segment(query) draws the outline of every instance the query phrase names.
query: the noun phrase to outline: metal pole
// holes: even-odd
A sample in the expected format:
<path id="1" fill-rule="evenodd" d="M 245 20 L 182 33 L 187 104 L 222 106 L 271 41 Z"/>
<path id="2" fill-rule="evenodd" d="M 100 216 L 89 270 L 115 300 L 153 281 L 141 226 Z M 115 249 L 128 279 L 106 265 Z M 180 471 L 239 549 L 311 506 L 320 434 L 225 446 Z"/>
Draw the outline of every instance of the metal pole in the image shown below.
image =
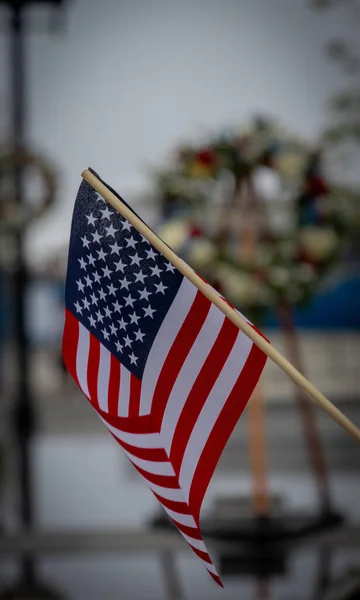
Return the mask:
<path id="1" fill-rule="evenodd" d="M 29 348 L 26 324 L 26 297 L 28 276 L 24 256 L 24 231 L 20 227 L 15 234 L 16 248 L 16 261 L 14 277 L 14 325 L 18 394 L 14 415 L 18 449 L 20 496 L 20 516 L 23 528 L 27 529 L 31 527 L 33 520 L 33 508 L 31 484 L 31 465 L 30 442 L 34 427 L 34 413 L 31 400 L 31 393 L 29 379 Z M 24 145 L 25 115 L 25 65 L 23 7 L 22 2 L 14 2 L 11 7 L 10 22 L 11 44 L 12 109 L 12 136 L 15 150 L 20 152 Z M 15 199 L 20 208 L 25 204 L 23 171 L 20 167 L 14 170 L 13 186 Z M 29 555 L 23 555 L 22 562 L 23 579 L 29 583 L 34 581 L 35 567 L 33 558 Z"/>

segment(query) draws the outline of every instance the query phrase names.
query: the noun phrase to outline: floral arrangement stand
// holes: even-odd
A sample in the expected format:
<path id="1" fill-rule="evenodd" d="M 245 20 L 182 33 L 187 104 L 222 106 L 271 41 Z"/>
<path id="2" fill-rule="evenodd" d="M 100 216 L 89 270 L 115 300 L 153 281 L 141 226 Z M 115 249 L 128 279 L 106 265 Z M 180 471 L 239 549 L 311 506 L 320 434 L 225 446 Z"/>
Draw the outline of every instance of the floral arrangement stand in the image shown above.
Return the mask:
<path id="1" fill-rule="evenodd" d="M 170 166 L 156 174 L 157 193 L 161 203 L 163 221 L 160 230 L 160 236 L 216 289 L 259 324 L 270 306 L 276 310 L 286 342 L 290 361 L 303 372 L 297 335 L 292 316 L 293 306 L 305 305 L 312 297 L 336 264 L 351 233 L 352 218 L 345 192 L 329 184 L 323 173 L 323 156 L 320 148 L 312 148 L 271 121 L 257 118 L 248 128 L 214 137 L 204 145 L 186 145 L 176 152 Z M 265 433 L 266 421 L 261 388 L 258 387 L 248 406 L 249 431 L 253 485 L 253 518 L 221 525 L 212 518 L 204 526 L 209 535 L 251 543 L 255 557 L 267 539 L 272 549 L 277 541 L 285 553 L 285 541 L 299 539 L 315 531 L 340 524 L 342 518 L 332 507 L 327 470 L 313 407 L 300 391 L 295 391 L 311 468 L 318 489 L 319 509 L 315 515 L 284 515 L 275 518 L 271 516 Z M 253 562 L 254 574 L 261 561 Z M 258 592 L 264 596 L 264 587 Z"/>

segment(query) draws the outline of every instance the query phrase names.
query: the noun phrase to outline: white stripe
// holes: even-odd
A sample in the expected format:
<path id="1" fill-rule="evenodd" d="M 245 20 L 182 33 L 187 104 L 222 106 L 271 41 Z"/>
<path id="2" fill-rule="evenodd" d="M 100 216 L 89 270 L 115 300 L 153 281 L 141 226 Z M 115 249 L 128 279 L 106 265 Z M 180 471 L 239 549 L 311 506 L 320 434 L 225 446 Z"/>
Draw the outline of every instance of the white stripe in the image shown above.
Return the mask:
<path id="1" fill-rule="evenodd" d="M 178 488 L 169 488 L 157 485 L 147 480 L 146 477 L 142 476 L 145 481 L 150 489 L 157 493 L 161 498 L 167 499 L 180 502 L 184 502 L 184 494 L 182 490 Z"/>
<path id="2" fill-rule="evenodd" d="M 252 345 L 251 339 L 239 331 L 236 341 L 228 358 L 221 372 L 204 405 L 191 434 L 184 455 L 180 471 L 179 481 L 180 485 L 183 490 L 187 501 L 188 501 L 191 483 L 199 460 L 202 452 L 216 421 L 244 366 L 249 355 Z"/>
<path id="3" fill-rule="evenodd" d="M 179 513 L 170 509 L 163 505 L 162 505 L 167 514 L 178 523 L 189 527 L 197 527 L 197 525 L 193 516 L 181 513 Z"/>
<path id="4" fill-rule="evenodd" d="M 100 356 L 97 387 L 98 398 L 99 408 L 105 412 L 108 412 L 108 392 L 110 373 L 110 353 L 100 342 Z"/>
<path id="5" fill-rule="evenodd" d="M 89 355 L 90 339 L 90 335 L 88 330 L 79 322 L 79 336 L 77 349 L 76 362 L 76 370 L 79 384 L 84 394 L 89 398 L 89 393 L 87 379 L 87 370 Z"/>
<path id="6" fill-rule="evenodd" d="M 175 476 L 175 472 L 170 462 L 150 461 L 139 458 L 128 452 L 124 450 L 131 462 L 145 471 L 149 473 L 168 476 Z"/>
<path id="7" fill-rule="evenodd" d="M 115 437 L 124 442 L 135 447 L 142 448 L 163 449 L 162 445 L 159 438 L 159 433 L 145 434 L 136 434 L 132 433 L 124 432 L 116 428 L 108 423 L 101 417 L 100 417 L 108 428 L 114 435 Z"/>
<path id="8" fill-rule="evenodd" d="M 129 370 L 121 364 L 120 379 L 119 399 L 118 410 L 118 415 L 122 417 L 126 417 L 129 415 L 130 393 L 130 384 L 131 374 Z"/>
<path id="9" fill-rule="evenodd" d="M 204 363 L 213 347 L 215 341 L 224 322 L 225 318 L 222 312 L 214 305 L 212 305 L 205 321 L 183 365 L 179 373 L 168 400 L 164 414 L 161 429 L 161 435 L 166 451 L 170 452 L 174 434 L 180 415 L 195 381 Z"/>
<path id="10" fill-rule="evenodd" d="M 208 553 L 207 549 L 203 541 L 191 537 L 181 532 L 186 541 L 192 546 L 203 552 Z"/>
<path id="11" fill-rule="evenodd" d="M 190 309 L 198 290 L 191 282 L 184 277 L 176 296 L 165 318 L 162 323 L 154 341 L 147 360 L 142 380 L 142 390 L 140 400 L 140 415 L 145 415 L 150 414 L 153 396 L 158 379 L 165 360 L 172 345 Z"/>

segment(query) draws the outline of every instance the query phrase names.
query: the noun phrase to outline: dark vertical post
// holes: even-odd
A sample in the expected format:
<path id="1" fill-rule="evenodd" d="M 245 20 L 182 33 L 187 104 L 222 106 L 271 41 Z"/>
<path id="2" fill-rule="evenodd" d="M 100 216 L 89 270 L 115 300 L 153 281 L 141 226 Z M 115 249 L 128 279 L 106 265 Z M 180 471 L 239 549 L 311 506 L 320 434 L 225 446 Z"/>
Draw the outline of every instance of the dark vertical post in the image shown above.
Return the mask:
<path id="1" fill-rule="evenodd" d="M 16 263 L 14 277 L 14 292 L 15 340 L 18 394 L 15 410 L 15 427 L 18 448 L 20 496 L 20 515 L 23 527 L 27 528 L 31 527 L 33 519 L 31 480 L 31 466 L 30 441 L 33 431 L 34 419 L 29 380 L 29 354 L 26 318 L 27 271 L 24 255 L 24 230 L 20 227 L 16 232 Z M 12 96 L 12 136 L 15 151 L 20 151 L 24 146 L 25 112 L 25 66 L 23 4 L 22 0 L 18 0 L 12 3 L 10 17 Z M 23 171 L 20 167 L 14 170 L 13 188 L 15 198 L 20 210 L 25 201 L 24 194 L 24 177 Z M 30 584 L 34 579 L 34 561 L 29 555 L 23 555 L 22 562 L 23 579 Z"/>
<path id="2" fill-rule="evenodd" d="M 35 426 L 35 417 L 30 388 L 30 352 L 26 319 L 26 300 L 28 285 L 28 276 L 25 255 L 25 244 L 26 222 L 14 232 L 16 255 L 13 282 L 13 299 L 14 331 L 17 373 L 17 395 L 14 412 L 14 426 L 17 444 L 19 472 L 19 497 L 20 519 L 23 530 L 30 529 L 33 524 L 32 465 L 31 454 L 31 440 Z M 4 5 L 9 11 L 11 90 L 11 133 L 14 152 L 22 152 L 25 148 L 26 108 L 26 64 L 24 11 L 32 4 L 51 5 L 60 9 L 65 0 L 0 0 L 0 5 Z M 37 582 L 36 577 L 36 565 L 34 557 L 28 553 L 24 553 L 21 559 L 21 572 L 19 584 L 1 594 L 1 598 L 12 599 L 27 596 L 39 599 L 58 599 L 58 596 Z M 14 200 L 21 211 L 25 204 L 25 179 L 24 168 L 20 165 L 13 170 L 13 186 Z"/>

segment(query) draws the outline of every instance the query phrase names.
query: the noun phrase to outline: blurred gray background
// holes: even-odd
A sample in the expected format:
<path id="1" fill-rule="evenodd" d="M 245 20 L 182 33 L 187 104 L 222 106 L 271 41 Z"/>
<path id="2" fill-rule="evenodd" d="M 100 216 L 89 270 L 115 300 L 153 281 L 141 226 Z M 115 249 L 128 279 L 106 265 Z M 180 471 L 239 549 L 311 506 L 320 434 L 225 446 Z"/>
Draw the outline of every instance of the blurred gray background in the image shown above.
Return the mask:
<path id="1" fill-rule="evenodd" d="M 210 132 L 240 124 L 255 114 L 271 115 L 306 139 L 315 139 L 331 119 L 327 102 L 349 79 L 323 52 L 328 39 L 352 31 L 347 13 L 341 9 L 319 14 L 303 0 L 69 0 L 64 11 L 63 29 L 53 36 L 43 29 L 47 19 L 47 9 L 31 8 L 26 50 L 28 98 L 26 138 L 30 146 L 51 159 L 59 176 L 58 200 L 54 208 L 32 227 L 27 237 L 27 256 L 30 266 L 40 269 L 52 253 L 61 252 L 68 242 L 71 213 L 82 170 L 90 165 L 153 224 L 157 222 L 156 206 L 151 201 L 150 169 L 160 164 L 179 141 L 200 138 Z M 71 381 L 62 386 L 62 376 L 55 364 L 62 331 L 62 308 L 51 284 L 32 285 L 28 305 L 29 324 L 34 344 L 32 373 L 38 419 L 33 458 L 36 522 L 39 527 L 62 531 L 131 528 L 141 529 L 155 513 L 157 505 L 150 491 L 144 486 Z M 40 560 L 40 572 L 71 600 L 161 599 L 166 597 L 158 556 L 145 551 L 140 553 L 45 557 Z M 316 491 L 308 467 L 290 383 L 274 366 L 268 366 L 264 378 L 269 424 L 271 487 L 291 507 L 312 508 L 316 503 Z M 359 331 L 304 333 L 301 340 L 309 377 L 359 424 Z M 325 439 L 325 451 L 330 465 L 334 504 L 352 520 L 360 519 L 360 455 L 357 445 L 325 415 L 318 412 L 320 427 Z M 250 490 L 246 415 L 232 438 L 208 492 L 204 507 L 206 513 L 217 494 L 248 494 Z M 0 433 L 6 445 L 5 482 L 2 498 L 2 522 L 9 531 L 16 530 L 17 512 L 16 474 L 9 419 L 14 378 L 11 372 L 11 346 L 3 361 L 4 383 L 0 411 Z M 252 578 L 230 580 L 224 592 L 219 591 L 196 560 L 185 551 L 177 560 L 186 598 L 253 598 Z M 304 551 L 295 556 L 288 577 L 273 583 L 272 598 L 297 600 L 309 599 L 316 574 L 316 552 Z M 8 62 L 9 36 L 4 26 L 0 34 L 0 140 L 5 148 L 9 138 L 8 116 L 10 105 Z M 334 577 L 357 560 L 354 553 L 343 551 L 333 558 Z M 0 583 L 12 582 L 17 572 L 17 561 L 1 559 Z M 350 164 L 342 168 L 343 180 L 359 182 L 359 169 Z M 275 332 L 270 338 L 281 348 L 281 337 Z"/>

